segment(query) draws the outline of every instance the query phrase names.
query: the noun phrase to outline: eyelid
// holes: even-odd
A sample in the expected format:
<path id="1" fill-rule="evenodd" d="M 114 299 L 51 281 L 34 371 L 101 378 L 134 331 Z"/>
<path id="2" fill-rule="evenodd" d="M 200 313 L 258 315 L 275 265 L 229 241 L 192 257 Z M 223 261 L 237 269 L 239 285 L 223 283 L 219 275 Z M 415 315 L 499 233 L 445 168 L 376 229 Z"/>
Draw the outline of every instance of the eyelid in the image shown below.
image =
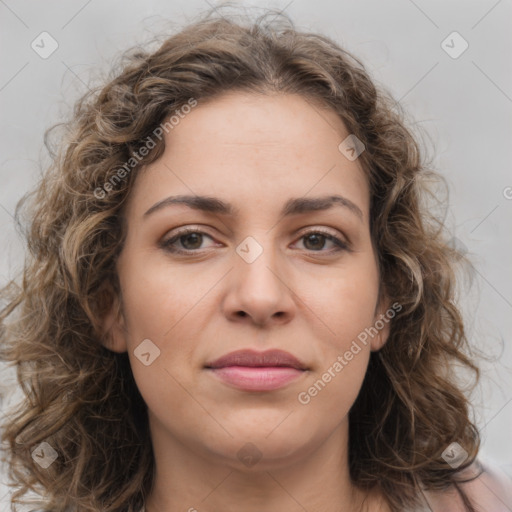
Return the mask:
<path id="1" fill-rule="evenodd" d="M 343 242 L 348 245 L 349 243 L 348 237 L 347 237 L 337 229 L 327 227 L 318 225 L 311 225 L 306 227 L 305 227 L 298 231 L 295 236 L 300 237 L 310 233 L 319 233 L 327 235 L 338 238 Z"/>

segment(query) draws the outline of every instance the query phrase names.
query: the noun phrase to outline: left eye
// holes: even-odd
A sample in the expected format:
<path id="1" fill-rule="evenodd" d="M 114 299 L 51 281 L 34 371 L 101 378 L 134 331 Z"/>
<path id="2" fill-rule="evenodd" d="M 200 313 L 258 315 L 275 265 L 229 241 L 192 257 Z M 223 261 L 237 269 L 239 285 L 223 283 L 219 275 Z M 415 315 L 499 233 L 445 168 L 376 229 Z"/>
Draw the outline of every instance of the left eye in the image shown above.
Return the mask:
<path id="1" fill-rule="evenodd" d="M 169 239 L 162 242 L 162 247 L 166 250 L 172 253 L 183 253 L 187 254 L 198 250 L 202 244 L 203 238 L 206 237 L 213 240 L 211 236 L 197 229 L 185 229 Z M 349 249 L 348 244 L 332 234 L 326 232 L 315 230 L 303 234 L 298 240 L 304 240 L 305 249 L 317 252 L 336 252 Z M 321 251 L 325 246 L 326 240 L 332 244 L 331 251 Z M 175 247 L 177 242 L 181 244 L 182 248 Z"/>
<path id="2" fill-rule="evenodd" d="M 348 249 L 348 245 L 344 242 L 338 238 L 331 234 L 320 231 L 311 231 L 302 235 L 299 240 L 304 240 L 304 245 L 308 244 L 313 251 L 318 251 L 319 247 L 321 250 L 325 245 L 326 240 L 330 242 L 333 245 L 332 252 L 335 252 Z M 327 251 L 321 251 L 324 252 L 329 252 Z"/>

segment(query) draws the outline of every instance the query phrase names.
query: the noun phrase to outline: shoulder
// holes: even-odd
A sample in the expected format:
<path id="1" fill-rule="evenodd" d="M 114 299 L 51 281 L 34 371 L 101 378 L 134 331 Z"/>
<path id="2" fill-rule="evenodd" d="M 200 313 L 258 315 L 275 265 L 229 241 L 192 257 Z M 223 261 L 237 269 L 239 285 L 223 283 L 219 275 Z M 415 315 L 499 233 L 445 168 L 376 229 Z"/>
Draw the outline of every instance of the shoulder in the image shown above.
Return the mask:
<path id="1" fill-rule="evenodd" d="M 467 482 L 459 484 L 459 488 L 464 492 L 477 512 L 512 512 L 512 478 L 499 468 L 488 464 L 484 464 L 480 462 L 473 465 L 460 473 L 460 478 L 474 478 Z M 425 492 L 425 497 L 429 507 L 434 512 L 467 512 L 456 489 L 453 488 L 442 492 Z"/>

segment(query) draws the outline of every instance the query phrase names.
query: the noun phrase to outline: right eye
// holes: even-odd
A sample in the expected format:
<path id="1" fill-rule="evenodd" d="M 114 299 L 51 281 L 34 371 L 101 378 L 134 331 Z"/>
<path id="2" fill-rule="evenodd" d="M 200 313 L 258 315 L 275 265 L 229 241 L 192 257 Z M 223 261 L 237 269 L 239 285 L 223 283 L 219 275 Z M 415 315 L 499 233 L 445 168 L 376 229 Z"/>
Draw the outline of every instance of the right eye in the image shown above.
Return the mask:
<path id="1" fill-rule="evenodd" d="M 196 228 L 187 228 L 179 231 L 170 238 L 161 242 L 161 247 L 165 250 L 174 253 L 189 254 L 194 252 L 198 252 L 198 250 L 202 244 L 204 237 L 214 240 L 211 236 Z M 181 248 L 176 246 L 177 243 L 181 244 Z"/>

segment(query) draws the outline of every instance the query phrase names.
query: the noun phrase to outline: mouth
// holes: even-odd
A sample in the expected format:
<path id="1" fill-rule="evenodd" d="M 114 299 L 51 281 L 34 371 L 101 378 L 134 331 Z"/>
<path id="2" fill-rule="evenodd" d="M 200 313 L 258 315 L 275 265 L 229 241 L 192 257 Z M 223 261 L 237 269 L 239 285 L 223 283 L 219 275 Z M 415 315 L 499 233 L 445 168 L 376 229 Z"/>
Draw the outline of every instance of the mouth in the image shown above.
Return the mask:
<path id="1" fill-rule="evenodd" d="M 206 364 L 205 368 L 210 371 L 213 376 L 228 385 L 244 391 L 269 391 L 279 389 L 304 375 L 308 369 L 304 363 L 290 353 L 279 350 L 270 350 L 263 352 L 258 352 L 250 350 L 240 350 L 227 354 L 212 362 Z"/>

